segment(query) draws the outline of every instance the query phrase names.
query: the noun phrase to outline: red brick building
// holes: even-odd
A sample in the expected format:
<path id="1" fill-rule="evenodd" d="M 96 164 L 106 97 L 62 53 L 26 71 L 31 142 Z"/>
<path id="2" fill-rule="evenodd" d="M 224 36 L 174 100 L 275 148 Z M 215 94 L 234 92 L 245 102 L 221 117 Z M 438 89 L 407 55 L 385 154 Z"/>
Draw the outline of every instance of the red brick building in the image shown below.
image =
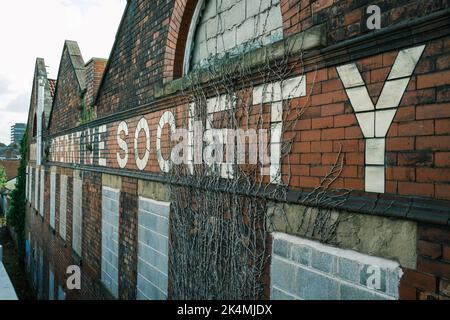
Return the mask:
<path id="1" fill-rule="evenodd" d="M 37 61 L 28 125 L 30 137 L 27 193 L 29 202 L 27 216 L 28 268 L 41 298 L 146 299 L 449 299 L 450 293 L 450 11 L 448 1 L 391 1 L 275 0 L 256 3 L 248 0 L 191 0 L 149 1 L 129 0 L 109 60 L 93 59 L 85 63 L 76 42 L 65 42 L 55 91 L 47 77 L 42 59 Z M 74 265 L 81 271 L 81 289 L 67 288 Z M 372 31 L 372 27 L 379 17 L 381 29 Z"/>

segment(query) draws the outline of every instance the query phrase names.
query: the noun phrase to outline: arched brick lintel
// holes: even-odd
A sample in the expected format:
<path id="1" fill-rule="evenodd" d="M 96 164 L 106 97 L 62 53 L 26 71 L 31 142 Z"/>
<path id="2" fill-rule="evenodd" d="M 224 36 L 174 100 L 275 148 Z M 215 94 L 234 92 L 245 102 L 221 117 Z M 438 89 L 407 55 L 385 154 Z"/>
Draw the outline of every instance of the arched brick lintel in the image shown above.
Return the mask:
<path id="1" fill-rule="evenodd" d="M 183 75 L 183 70 L 184 56 L 190 25 L 197 5 L 199 0 L 175 0 L 174 8 L 170 20 L 168 34 L 165 51 L 164 64 L 164 73 L 163 75 L 164 83 L 180 77 Z M 288 23 L 285 19 L 289 20 L 289 13 L 292 9 L 292 0 L 280 0 L 280 6 L 282 13 L 284 29 Z"/>
<path id="2" fill-rule="evenodd" d="M 194 12 L 198 2 L 198 0 L 176 0 L 174 6 L 173 12 L 170 20 L 164 60 L 164 82 L 170 81 L 177 78 L 181 77 L 183 72 L 183 65 L 184 55 L 189 29 Z"/>

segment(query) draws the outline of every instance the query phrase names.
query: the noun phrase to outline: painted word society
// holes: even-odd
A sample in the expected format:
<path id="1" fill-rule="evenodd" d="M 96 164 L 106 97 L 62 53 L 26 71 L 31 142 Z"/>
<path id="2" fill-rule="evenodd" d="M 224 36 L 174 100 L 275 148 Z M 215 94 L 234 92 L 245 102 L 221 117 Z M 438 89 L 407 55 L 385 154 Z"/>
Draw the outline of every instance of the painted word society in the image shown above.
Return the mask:
<path id="1" fill-rule="evenodd" d="M 283 101 L 306 95 L 305 81 L 304 76 L 273 83 L 269 86 L 260 86 L 253 89 L 253 104 L 271 104 L 270 135 L 266 129 L 252 130 L 217 129 L 212 126 L 215 113 L 233 111 L 236 107 L 233 99 L 225 95 L 207 100 L 206 130 L 203 130 L 203 122 L 194 121 L 195 105 L 189 105 L 188 129 L 178 129 L 172 112 L 166 111 L 162 116 L 157 127 L 156 142 L 156 156 L 161 172 L 170 172 L 172 164 L 187 164 L 192 175 L 194 164 L 221 164 L 221 177 L 226 178 L 233 178 L 233 164 L 246 164 L 248 154 L 250 164 L 261 164 L 261 175 L 270 175 L 272 183 L 281 183 L 281 148 L 283 132 Z M 422 45 L 401 50 L 396 58 L 376 104 L 372 101 L 365 83 L 355 63 L 345 64 L 336 68 L 357 119 L 365 140 L 365 166 L 366 192 L 385 193 L 386 137 L 415 68 L 426 46 Z M 116 133 L 112 140 L 117 144 L 112 150 L 116 150 L 115 159 L 108 159 L 105 151 L 109 128 L 105 125 L 88 129 L 53 139 L 50 146 L 50 160 L 56 162 L 85 165 L 113 166 L 115 160 L 120 168 L 126 168 L 132 160 L 139 170 L 145 170 L 149 162 L 151 142 L 150 129 L 147 118 L 141 117 L 134 132 L 130 132 L 128 123 L 123 121 L 118 124 Z M 169 126 L 171 141 L 176 144 L 165 159 L 162 153 L 162 129 Z M 247 153 L 246 140 L 249 147 Z M 134 149 L 134 154 L 129 152 Z"/>

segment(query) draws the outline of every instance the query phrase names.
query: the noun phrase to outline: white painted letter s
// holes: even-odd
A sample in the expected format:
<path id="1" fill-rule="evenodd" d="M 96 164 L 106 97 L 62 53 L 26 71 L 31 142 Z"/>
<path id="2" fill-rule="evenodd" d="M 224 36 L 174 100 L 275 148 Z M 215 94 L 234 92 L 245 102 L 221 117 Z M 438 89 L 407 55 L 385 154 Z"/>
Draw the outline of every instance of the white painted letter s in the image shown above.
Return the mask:
<path id="1" fill-rule="evenodd" d="M 120 168 L 125 168 L 127 164 L 128 160 L 128 148 L 127 144 L 125 140 L 121 138 L 121 133 L 124 132 L 126 138 L 128 135 L 128 128 L 127 123 L 123 121 L 119 124 L 117 134 L 117 142 L 120 149 L 124 151 L 124 156 L 123 159 L 118 151 L 117 155 L 117 158 L 118 164 Z"/>

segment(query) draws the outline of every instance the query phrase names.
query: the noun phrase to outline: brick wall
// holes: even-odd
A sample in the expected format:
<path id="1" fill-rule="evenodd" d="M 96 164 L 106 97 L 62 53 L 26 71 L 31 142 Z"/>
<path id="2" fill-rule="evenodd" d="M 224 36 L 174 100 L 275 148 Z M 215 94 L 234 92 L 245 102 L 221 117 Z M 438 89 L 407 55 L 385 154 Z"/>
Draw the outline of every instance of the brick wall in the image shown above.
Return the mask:
<path id="1" fill-rule="evenodd" d="M 76 44 L 70 42 L 66 42 L 61 59 L 56 89 L 56 93 L 54 99 L 49 131 L 50 134 L 79 125 L 83 108 L 82 103 L 82 95 L 85 89 L 85 72 L 83 59 Z"/>
<path id="2" fill-rule="evenodd" d="M 119 243 L 119 272 L 120 294 L 120 299 L 136 299 L 137 271 L 137 250 L 138 236 L 137 232 L 138 226 L 138 184 L 137 179 L 127 178 L 123 178 L 122 185 L 120 217 L 119 227 L 120 225 L 119 236 L 121 240 Z"/>
<path id="3" fill-rule="evenodd" d="M 116 38 L 115 49 L 111 54 L 109 61 L 109 68 L 106 73 L 101 86 L 96 104 L 98 108 L 98 116 L 108 115 L 120 110 L 126 110 L 132 105 L 140 105 L 145 104 L 153 100 L 153 85 L 161 81 L 164 68 L 163 61 L 166 47 L 165 42 L 171 17 L 174 1 L 141 1 L 129 1 L 129 2 Z M 127 83 L 127 90 L 120 90 L 123 83 Z"/>
<path id="4" fill-rule="evenodd" d="M 18 174 L 18 170 L 20 163 L 20 161 L 18 160 L 1 160 L 0 163 L 0 167 L 3 167 L 5 170 L 6 177 L 7 181 L 15 178 Z"/>
<path id="5" fill-rule="evenodd" d="M 450 170 L 449 151 L 450 128 L 449 123 L 450 115 L 446 111 L 449 99 L 441 93 L 448 89 L 450 82 L 443 74 L 449 70 L 450 66 L 444 63 L 450 53 L 450 38 L 433 41 L 427 44 L 404 93 L 401 97 L 397 111 L 386 137 L 386 176 L 385 193 L 404 196 L 418 196 L 437 199 L 450 200 Z M 287 112 L 293 113 L 296 108 L 305 110 L 295 127 L 285 134 L 285 139 L 294 136 L 289 167 L 285 158 L 282 167 L 282 177 L 286 183 L 290 176 L 290 185 L 294 188 L 305 190 L 315 188 L 330 170 L 341 152 L 345 164 L 343 172 L 329 187 L 337 189 L 365 190 L 366 143 L 352 104 L 335 67 L 329 67 L 306 73 L 306 92 L 313 93 L 307 96 L 293 99 Z M 399 51 L 390 51 L 386 53 L 355 61 L 372 101 L 378 101 Z M 105 158 L 107 167 L 119 168 L 117 153 L 124 157 L 124 152 L 118 148 L 117 139 L 118 125 L 122 120 L 108 123 L 104 150 L 94 154 L 94 165 L 100 157 Z M 144 115 L 150 129 L 150 157 L 144 171 L 155 173 L 161 173 L 156 157 L 156 147 L 155 140 L 159 121 L 164 111 L 155 111 Z M 134 137 L 138 122 L 142 119 L 142 115 L 124 119 L 128 128 L 128 135 L 121 135 L 128 145 L 128 162 L 124 169 L 137 170 L 133 146 Z M 181 127 L 186 115 L 186 104 L 176 107 L 164 109 L 172 112 Z M 50 153 L 58 159 L 66 154 L 66 147 L 56 144 Z M 169 148 L 168 131 L 164 131 L 163 148 Z M 267 120 L 270 116 L 270 109 L 266 108 L 263 115 Z M 92 158 L 92 153 L 81 154 L 82 159 Z M 75 160 L 79 161 L 79 151 L 75 145 Z M 145 140 L 139 139 L 139 148 L 144 148 Z M 251 124 L 256 125 L 256 118 L 249 117 Z M 90 163 L 84 159 L 82 163 Z"/>
<path id="6" fill-rule="evenodd" d="M 431 225 L 420 224 L 418 230 L 417 254 L 418 252 L 417 270 L 405 269 L 405 273 L 400 286 L 400 298 L 407 300 L 413 300 L 417 299 L 424 300 L 450 300 L 450 230 L 447 228 L 441 228 Z"/>
<path id="7" fill-rule="evenodd" d="M 286 35 L 305 30 L 316 24 L 327 23 L 329 40 L 333 43 L 365 34 L 370 32 L 367 27 L 366 21 L 369 16 L 366 12 L 367 7 L 371 5 L 376 5 L 380 7 L 381 11 L 381 22 L 382 26 L 394 25 L 411 18 L 422 17 L 439 10 L 444 9 L 448 6 L 448 1 L 432 0 L 434 1 L 387 1 L 377 0 L 373 1 L 361 0 L 347 1 L 325 0 L 304 0 L 298 1 L 281 0 L 281 7 L 283 14 L 283 24 Z"/>
<path id="8" fill-rule="evenodd" d="M 404 35 L 401 40 L 381 41 L 375 49 L 363 41 L 357 45 L 349 43 L 342 49 L 326 47 L 305 53 L 305 65 L 300 67 L 297 55 L 288 63 L 293 70 L 289 78 L 305 75 L 307 96 L 290 99 L 291 112 L 304 107 L 304 113 L 291 133 L 295 136 L 290 157 L 290 170 L 285 159 L 281 166 L 284 182 L 290 176 L 290 189 L 296 192 L 309 191 L 317 187 L 335 162 L 340 152 L 344 160 L 343 171 L 329 188 L 350 190 L 365 203 L 344 208 L 359 213 L 368 213 L 412 220 L 418 225 L 417 268 L 403 266 L 404 275 L 399 290 L 399 298 L 445 298 L 449 293 L 448 204 L 450 197 L 450 93 L 450 35 L 435 35 L 433 30 L 416 36 Z M 62 59 L 52 117 L 49 129 L 52 143 L 46 164 L 45 213 L 44 220 L 29 207 L 27 214 L 27 227 L 32 242 L 43 248 L 47 278 L 49 268 L 55 271 L 55 286 L 64 285 L 67 276 L 66 269 L 68 265 L 81 265 L 83 286 L 81 291 L 67 291 L 67 298 L 112 298 L 101 282 L 102 194 L 105 173 L 120 176 L 119 278 L 119 297 L 123 299 L 137 299 L 138 271 L 138 240 L 139 196 L 143 196 L 140 184 L 145 180 L 158 179 L 163 182 L 168 176 L 162 173 L 156 155 L 156 138 L 159 121 L 166 111 L 172 111 L 178 127 L 183 127 L 188 105 L 185 94 L 175 90 L 167 95 L 157 95 L 157 88 L 163 85 L 173 89 L 177 85 L 168 81 L 180 76 L 187 32 L 196 1 L 136 1 L 129 1 L 107 67 L 103 61 L 93 60 L 85 66 L 80 53 L 72 47 L 81 67 L 73 68 L 66 43 Z M 337 67 L 355 62 L 373 104 L 377 103 L 397 58 L 404 49 L 420 46 L 426 46 L 412 73 L 386 137 L 385 176 L 385 195 L 366 193 L 366 141 L 355 111 L 355 107 Z M 328 45 L 342 45 L 343 41 L 368 33 L 363 22 L 368 1 L 293 1 L 281 0 L 284 35 L 288 36 L 325 21 L 327 28 Z M 399 24 L 407 17 L 424 16 L 449 6 L 447 1 L 374 1 L 381 6 L 383 14 L 382 27 Z M 72 251 L 74 169 L 80 170 L 83 180 L 82 254 L 80 258 Z M 149 160 L 141 170 L 137 167 L 134 149 L 135 131 L 142 117 L 148 125 L 150 137 Z M 87 126 L 79 126 L 81 111 L 80 88 L 86 87 L 86 101 L 94 101 L 99 119 Z M 60 212 L 60 175 L 67 175 L 67 235 L 64 241 L 59 234 Z M 56 227 L 54 232 L 49 228 L 50 166 L 56 166 Z M 73 158 L 68 157 L 68 151 L 57 137 L 73 138 L 79 132 L 92 137 L 93 150 L 86 150 L 87 142 L 75 140 Z M 162 134 L 162 152 L 166 158 L 171 148 L 167 125 Z M 271 119 L 271 107 L 264 104 L 263 112 L 264 126 L 269 129 Z M 139 159 L 146 153 L 146 142 L 142 132 L 138 137 Z M 366 208 L 384 198 L 387 202 L 380 212 Z M 127 124 L 128 135 L 118 130 L 122 120 Z M 119 147 L 117 134 L 126 142 L 126 152 Z M 268 286 L 271 281 L 268 270 L 262 281 Z M 127 156 L 129 161 L 122 167 L 118 159 Z M 250 125 L 256 125 L 256 115 L 250 115 Z M 255 85 L 260 84 L 261 78 L 255 75 Z M 100 131 L 101 126 L 107 126 L 104 136 Z M 247 89 L 237 94 L 252 94 Z M 33 199 L 37 196 L 32 185 Z M 99 82 L 104 67 L 105 75 Z M 32 111 L 36 101 L 32 100 Z"/>
<path id="9" fill-rule="evenodd" d="M 95 101 L 96 95 L 102 79 L 105 68 L 106 68 L 107 60 L 98 58 L 92 58 L 86 65 L 86 82 L 87 84 L 85 100 L 87 107 L 93 106 Z"/>

